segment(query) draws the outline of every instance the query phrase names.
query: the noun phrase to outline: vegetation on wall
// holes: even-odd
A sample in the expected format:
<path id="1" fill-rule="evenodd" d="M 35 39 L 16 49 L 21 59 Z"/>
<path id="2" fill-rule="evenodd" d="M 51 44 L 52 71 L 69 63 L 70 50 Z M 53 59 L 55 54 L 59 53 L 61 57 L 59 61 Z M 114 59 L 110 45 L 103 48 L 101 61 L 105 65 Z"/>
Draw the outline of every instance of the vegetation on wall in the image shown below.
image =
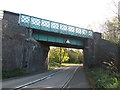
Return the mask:
<path id="1" fill-rule="evenodd" d="M 24 69 L 20 68 L 16 68 L 15 70 L 9 71 L 3 71 L 2 74 L 2 79 L 10 78 L 13 77 L 20 76 L 28 74 Z"/>
<path id="2" fill-rule="evenodd" d="M 102 25 L 102 29 L 104 30 L 103 34 L 103 38 L 110 41 L 111 42 L 118 47 L 118 55 L 115 56 L 118 56 L 118 59 L 114 60 L 107 60 L 110 62 L 104 62 L 102 63 L 106 66 L 107 70 L 108 68 L 110 72 L 111 70 L 112 73 L 116 73 L 116 74 L 120 73 L 120 55 L 119 57 L 120 51 L 120 15 L 118 13 L 118 8 L 119 8 L 117 4 L 117 2 L 116 4 L 113 0 L 113 6 L 114 6 L 116 10 L 113 11 L 115 16 L 114 17 L 110 19 L 105 21 L 106 22 Z"/>
<path id="3" fill-rule="evenodd" d="M 115 55 L 119 57 L 115 59 L 115 60 L 111 58 L 111 60 L 105 60 L 105 63 L 104 61 L 102 62 L 100 67 L 96 67 L 89 69 L 91 68 L 87 68 L 86 71 L 89 74 L 87 75 L 91 78 L 90 82 L 91 81 L 94 86 L 95 86 L 96 90 L 98 89 L 103 90 L 106 88 L 117 88 L 114 90 L 120 90 L 120 56 L 119 58 L 120 52 L 120 15 L 119 17 L 118 12 L 115 12 L 119 10 L 118 9 L 118 7 L 117 6 L 119 5 L 115 5 L 116 9 L 116 11 L 115 11 L 114 10 L 115 15 L 114 17 L 110 19 L 105 21 L 105 23 L 101 26 L 103 31 L 102 35 L 103 39 L 107 40 L 109 41 L 117 47 L 118 47 L 118 55 Z"/>
<path id="4" fill-rule="evenodd" d="M 120 88 L 120 58 L 119 58 L 115 60 L 111 58 L 111 60 L 105 60 L 105 62 L 103 61 L 100 67 L 92 68 L 87 70 L 87 72 L 89 76 L 90 77 L 92 82 L 96 89 L 100 89 L 101 90 L 105 88 L 117 88 L 117 90 L 119 90 Z M 119 47 L 120 49 L 120 30 L 118 17 L 117 16 L 113 18 L 114 19 L 108 20 L 106 21 L 103 26 L 104 31 L 103 36 L 103 38 L 111 42 L 117 47 L 118 47 L 118 51 L 119 51 L 118 54 L 118 56 L 120 52 L 119 49 L 120 51 Z"/>

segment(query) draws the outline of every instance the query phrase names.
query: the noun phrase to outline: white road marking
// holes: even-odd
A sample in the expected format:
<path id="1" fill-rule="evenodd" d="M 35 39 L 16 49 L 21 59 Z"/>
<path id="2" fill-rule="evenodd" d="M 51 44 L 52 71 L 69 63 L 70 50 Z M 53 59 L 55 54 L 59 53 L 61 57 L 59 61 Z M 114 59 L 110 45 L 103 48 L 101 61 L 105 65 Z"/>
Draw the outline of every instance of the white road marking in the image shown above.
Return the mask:
<path id="1" fill-rule="evenodd" d="M 58 71 L 54 73 L 53 73 L 42 78 L 36 80 L 22 85 L 15 87 L 15 89 L 17 89 L 22 88 L 35 83 L 46 79 L 50 78 L 58 72 Z"/>
<path id="2" fill-rule="evenodd" d="M 40 81 L 45 80 L 50 78 L 60 71 L 62 70 L 60 70 L 56 71 L 56 72 L 46 76 L 36 80 L 30 82 L 16 87 L 15 88 L 14 90 L 27 87 L 32 84 L 36 83 Z M 70 68 L 71 67 L 67 67 L 61 71 L 65 71 L 65 70 Z"/>

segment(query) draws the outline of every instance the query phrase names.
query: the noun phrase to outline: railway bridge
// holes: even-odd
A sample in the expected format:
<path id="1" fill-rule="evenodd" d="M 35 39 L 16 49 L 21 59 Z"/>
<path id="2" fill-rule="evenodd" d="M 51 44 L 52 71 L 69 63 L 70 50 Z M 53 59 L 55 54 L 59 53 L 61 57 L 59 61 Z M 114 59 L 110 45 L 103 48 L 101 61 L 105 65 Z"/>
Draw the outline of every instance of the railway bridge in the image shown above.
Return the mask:
<path id="1" fill-rule="evenodd" d="M 108 60 L 112 58 L 117 59 L 115 58 L 119 58 L 115 55 L 119 52 L 117 52 L 117 47 L 116 47 L 107 41 L 102 39 L 101 37 L 101 33 L 94 32 L 90 30 L 83 28 L 65 24 L 53 21 L 40 18 L 31 16 L 28 15 L 15 13 L 7 11 L 2 11 L 2 19 L 1 17 L 2 23 L 2 63 L 3 71 L 6 71 L 13 70 L 16 68 L 23 68 L 25 69 L 29 72 L 42 72 L 47 70 L 48 63 L 47 56 L 48 58 L 49 47 L 51 46 L 64 47 L 70 48 L 83 49 L 84 53 L 84 67 L 88 67 L 99 66 L 104 60 Z"/>

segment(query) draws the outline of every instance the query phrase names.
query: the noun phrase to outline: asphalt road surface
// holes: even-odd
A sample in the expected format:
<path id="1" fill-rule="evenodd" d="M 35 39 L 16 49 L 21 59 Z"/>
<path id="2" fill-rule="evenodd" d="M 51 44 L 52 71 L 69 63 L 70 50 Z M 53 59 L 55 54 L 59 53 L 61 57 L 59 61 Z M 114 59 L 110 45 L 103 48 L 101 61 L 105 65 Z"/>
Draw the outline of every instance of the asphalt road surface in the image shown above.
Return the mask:
<path id="1" fill-rule="evenodd" d="M 88 81 L 86 77 L 84 72 L 83 67 L 82 65 L 70 65 L 72 66 L 68 66 L 62 67 L 58 69 L 53 70 L 40 74 L 24 77 L 15 78 L 6 80 L 3 80 L 2 87 L 5 88 L 14 88 L 18 89 L 29 88 L 60 88 L 58 89 L 63 88 L 90 88 L 89 82 Z"/>

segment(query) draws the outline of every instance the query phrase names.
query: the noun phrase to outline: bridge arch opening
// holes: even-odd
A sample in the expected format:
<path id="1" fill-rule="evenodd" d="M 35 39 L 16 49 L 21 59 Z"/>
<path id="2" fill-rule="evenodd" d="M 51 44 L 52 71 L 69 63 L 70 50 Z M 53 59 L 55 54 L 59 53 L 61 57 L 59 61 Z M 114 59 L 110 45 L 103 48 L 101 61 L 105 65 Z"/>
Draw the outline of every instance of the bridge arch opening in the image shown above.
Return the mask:
<path id="1" fill-rule="evenodd" d="M 84 58 L 83 49 L 68 48 L 64 47 L 60 47 L 50 46 L 50 49 L 48 55 L 48 68 L 50 69 L 58 66 L 59 68 L 60 65 L 64 65 L 69 64 L 67 65 L 74 64 L 83 64 L 84 60 Z"/>

